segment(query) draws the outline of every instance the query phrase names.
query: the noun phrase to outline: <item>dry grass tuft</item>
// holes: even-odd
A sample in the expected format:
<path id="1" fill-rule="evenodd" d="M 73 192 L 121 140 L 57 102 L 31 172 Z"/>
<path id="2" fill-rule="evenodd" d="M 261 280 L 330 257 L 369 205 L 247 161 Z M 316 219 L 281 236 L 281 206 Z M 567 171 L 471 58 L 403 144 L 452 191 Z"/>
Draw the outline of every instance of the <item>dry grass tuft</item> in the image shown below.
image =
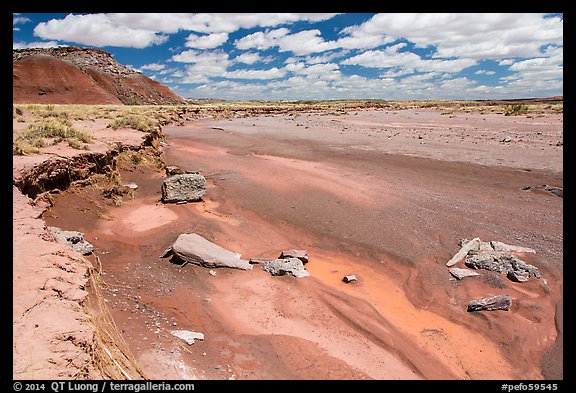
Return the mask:
<path id="1" fill-rule="evenodd" d="M 92 360 L 95 367 L 105 379 L 122 380 L 140 380 L 147 379 L 143 370 L 139 367 L 135 358 L 131 353 L 127 344 L 122 336 L 107 307 L 102 292 L 102 288 L 106 285 L 103 280 L 101 274 L 102 267 L 98 256 L 95 256 L 99 266 L 91 270 L 90 275 L 89 295 L 84 305 L 95 329 L 95 335 L 96 345 Z"/>

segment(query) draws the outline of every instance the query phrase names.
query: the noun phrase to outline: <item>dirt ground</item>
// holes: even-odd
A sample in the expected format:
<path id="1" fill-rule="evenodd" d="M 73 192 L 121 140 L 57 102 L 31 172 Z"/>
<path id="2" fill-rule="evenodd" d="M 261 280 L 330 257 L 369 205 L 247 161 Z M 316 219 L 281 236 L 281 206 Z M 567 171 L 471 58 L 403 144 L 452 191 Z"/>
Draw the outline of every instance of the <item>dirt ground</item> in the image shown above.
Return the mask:
<path id="1" fill-rule="evenodd" d="M 89 261 L 102 263 L 105 301 L 141 369 L 152 379 L 535 379 L 563 379 L 563 198 L 536 186 L 563 187 L 563 114 L 547 113 L 542 116 L 505 116 L 500 113 L 444 113 L 431 109 L 397 110 L 368 110 L 349 113 L 294 113 L 191 122 L 183 126 L 164 127 L 163 158 L 167 164 L 202 173 L 208 180 L 208 191 L 201 202 L 180 205 L 160 203 L 160 189 L 165 173 L 138 168 L 122 173 L 122 180 L 139 184 L 134 198 L 114 207 L 88 188 L 74 189 L 55 196 L 55 204 L 41 215 L 45 225 L 80 231 L 96 249 Z M 160 257 L 181 233 L 197 233 L 244 258 L 276 258 L 283 249 L 306 249 L 310 278 L 273 277 L 256 264 L 253 270 L 209 269 L 190 264 L 180 266 Z M 537 253 L 521 255 L 522 259 L 538 267 L 543 277 L 518 284 L 497 273 L 482 271 L 480 276 L 457 281 L 449 273 L 445 264 L 459 248 L 457 241 L 476 237 L 533 248 Z M 514 299 L 510 311 L 466 312 L 469 300 L 507 293 Z M 181 329 L 204 333 L 205 338 L 190 345 L 170 333 Z M 344 284 L 342 277 L 354 273 L 359 280 Z M 25 226 L 14 224 L 14 243 Z"/>

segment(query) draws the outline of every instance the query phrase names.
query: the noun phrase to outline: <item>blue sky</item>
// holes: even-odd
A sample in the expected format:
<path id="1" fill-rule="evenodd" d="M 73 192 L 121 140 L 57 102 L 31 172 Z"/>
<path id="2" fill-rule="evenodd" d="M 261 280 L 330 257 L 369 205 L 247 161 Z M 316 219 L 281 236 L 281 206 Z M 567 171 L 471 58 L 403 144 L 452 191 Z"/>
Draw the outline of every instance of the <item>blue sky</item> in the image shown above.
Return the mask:
<path id="1" fill-rule="evenodd" d="M 110 52 L 116 60 L 167 86 L 183 98 L 216 98 L 234 100 L 377 99 L 393 100 L 428 99 L 497 99 L 543 97 L 563 95 L 563 15 L 531 13 L 390 13 L 307 13 L 223 13 L 201 14 L 163 13 L 123 13 L 73 14 L 24 13 L 13 15 L 13 48 L 68 46 L 76 45 L 100 48 Z"/>

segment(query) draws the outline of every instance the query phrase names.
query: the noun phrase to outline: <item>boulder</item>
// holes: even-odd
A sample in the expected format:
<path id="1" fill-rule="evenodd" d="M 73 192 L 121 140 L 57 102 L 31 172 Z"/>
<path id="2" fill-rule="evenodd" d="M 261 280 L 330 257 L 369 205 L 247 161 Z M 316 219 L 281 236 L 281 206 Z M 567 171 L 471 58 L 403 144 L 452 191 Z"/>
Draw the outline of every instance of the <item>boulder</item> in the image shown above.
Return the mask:
<path id="1" fill-rule="evenodd" d="M 263 264 L 263 270 L 268 272 L 274 276 L 290 274 L 297 278 L 306 277 L 310 275 L 306 270 L 303 263 L 300 259 L 296 258 L 286 258 L 284 259 L 277 259 L 268 261 Z"/>
<path id="2" fill-rule="evenodd" d="M 252 266 L 248 261 L 240 259 L 240 254 L 234 253 L 223 248 L 211 242 L 197 234 L 194 233 L 190 234 L 181 234 L 173 244 L 165 252 L 161 257 L 166 257 L 171 256 L 173 260 L 182 264 L 187 263 L 192 263 L 200 266 L 213 268 L 216 267 L 223 267 L 234 268 L 244 270 L 251 270 Z"/>
<path id="3" fill-rule="evenodd" d="M 484 252 L 476 254 L 465 260 L 465 265 L 474 269 L 483 269 L 500 272 L 499 273 L 508 275 L 509 272 L 515 272 L 516 274 L 540 278 L 539 270 L 538 268 L 519 259 L 514 255 L 508 252 L 498 251 L 492 252 Z"/>
<path id="4" fill-rule="evenodd" d="M 195 201 L 199 201 L 206 192 L 206 179 L 202 175 L 195 173 L 186 173 L 184 174 L 179 174 L 168 177 L 163 183 L 161 188 L 162 194 L 162 202 L 167 203 L 173 203 Z"/>
<path id="5" fill-rule="evenodd" d="M 308 255 L 306 250 L 297 250 L 291 249 L 293 250 L 286 250 L 282 251 L 279 257 L 279 259 L 292 258 L 297 258 L 301 260 L 304 264 L 308 263 Z"/>
<path id="6" fill-rule="evenodd" d="M 509 310 L 511 306 L 512 302 L 511 296 L 507 294 L 497 295 L 492 297 L 479 299 L 470 301 L 467 306 L 467 311 L 469 312 L 478 311 Z"/>
<path id="7" fill-rule="evenodd" d="M 76 251 L 84 255 L 90 255 L 95 247 L 84 239 L 84 234 L 80 232 L 76 231 L 65 231 L 59 228 L 55 227 L 48 227 L 49 232 L 53 235 L 56 241 L 60 243 L 65 244 L 71 247 Z"/>
<path id="8" fill-rule="evenodd" d="M 471 250 L 479 250 L 480 246 L 480 242 L 481 242 L 479 238 L 475 238 L 467 242 L 462 245 L 460 250 L 445 264 L 449 267 L 457 263 L 465 257 L 466 257 Z"/>
<path id="9" fill-rule="evenodd" d="M 352 281 L 357 281 L 357 279 L 355 275 L 348 275 L 344 277 L 342 281 L 345 281 L 343 282 L 348 283 Z"/>
<path id="10" fill-rule="evenodd" d="M 479 276 L 480 274 L 470 269 L 466 269 L 453 267 L 449 269 L 450 274 L 459 280 L 462 280 L 463 278 L 475 276 Z"/>

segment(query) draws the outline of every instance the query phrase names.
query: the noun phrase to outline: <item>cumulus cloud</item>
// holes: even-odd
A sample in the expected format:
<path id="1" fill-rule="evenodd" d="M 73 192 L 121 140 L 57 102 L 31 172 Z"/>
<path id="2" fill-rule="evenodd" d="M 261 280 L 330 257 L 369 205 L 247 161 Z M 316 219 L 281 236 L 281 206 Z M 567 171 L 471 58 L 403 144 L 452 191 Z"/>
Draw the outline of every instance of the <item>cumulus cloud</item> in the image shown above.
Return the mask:
<path id="1" fill-rule="evenodd" d="M 21 29 L 18 27 L 14 25 L 20 24 L 24 24 L 32 21 L 27 17 L 21 16 L 18 15 L 20 14 L 14 14 L 13 19 L 13 29 L 14 31 L 18 31 Z"/>
<path id="2" fill-rule="evenodd" d="M 257 32 L 246 36 L 236 41 L 235 44 L 236 48 L 244 50 L 250 49 L 265 50 L 276 46 L 280 52 L 291 52 L 297 55 L 308 55 L 312 53 L 319 53 L 338 48 L 336 41 L 326 41 L 321 37 L 321 33 L 318 29 L 306 30 L 291 34 L 287 28 L 279 28 L 281 29 L 270 30 L 263 32 Z"/>
<path id="3" fill-rule="evenodd" d="M 319 13 L 315 14 L 297 13 L 217 13 L 213 14 L 203 13 L 198 14 L 186 13 L 109 13 L 107 14 L 68 15 L 63 19 L 53 19 L 47 22 L 40 23 L 34 31 L 37 36 L 46 39 L 55 39 L 87 45 L 100 46 L 115 46 L 141 48 L 166 42 L 168 35 L 183 30 L 209 34 L 207 39 L 202 36 L 190 35 L 187 46 L 195 48 L 215 48 L 217 42 L 222 43 L 226 33 L 230 33 L 242 28 L 268 27 L 300 21 L 319 21 L 328 19 L 337 14 L 331 13 Z M 23 21 L 22 17 L 14 17 L 14 23 Z"/>
<path id="4" fill-rule="evenodd" d="M 188 47 L 200 49 L 210 49 L 218 47 L 228 40 L 228 33 L 217 33 L 206 35 L 197 35 L 193 33 L 186 38 L 185 46 Z"/>
<path id="5" fill-rule="evenodd" d="M 160 62 L 144 64 L 140 69 L 171 76 L 162 80 L 170 82 L 174 90 L 182 91 L 178 84 L 196 84 L 201 86 L 187 86 L 189 90 L 226 98 L 237 97 L 295 99 L 336 97 L 347 98 L 362 97 L 402 99 L 438 97 L 445 98 L 525 95 L 528 90 L 532 96 L 562 90 L 563 54 L 563 18 L 534 13 L 496 14 L 492 13 L 476 14 L 417 13 L 374 14 L 363 23 L 341 28 L 344 18 L 338 18 L 338 24 L 315 24 L 335 17 L 334 13 L 304 14 L 300 13 L 109 13 L 102 14 L 71 15 L 39 23 L 33 31 L 39 41 L 34 42 L 28 37 L 18 37 L 18 25 L 29 23 L 31 15 L 13 14 L 14 34 L 13 48 L 58 46 L 59 42 L 96 46 L 143 48 L 171 43 L 158 48 L 169 53 L 170 68 Z M 480 85 L 476 80 L 479 75 L 492 75 L 497 86 Z M 486 65 L 486 59 L 492 66 L 468 68 L 479 64 Z M 231 38 L 234 48 L 227 53 L 228 45 Z M 270 68 L 262 69 L 262 63 L 268 64 Z M 507 71 L 503 78 L 500 71 Z"/>
<path id="6" fill-rule="evenodd" d="M 34 34 L 43 39 L 58 40 L 93 46 L 110 46 L 142 48 L 152 45 L 164 43 L 168 38 L 168 36 L 159 34 L 154 31 L 142 29 L 137 29 L 115 23 L 112 18 L 105 14 L 95 14 L 79 15 L 69 14 L 63 19 L 53 19 L 47 22 L 42 22 L 37 25 L 34 30 Z"/>
<path id="7" fill-rule="evenodd" d="M 468 58 L 448 59 L 424 59 L 415 53 L 408 51 L 399 52 L 398 50 L 405 46 L 405 42 L 384 48 L 384 50 L 369 50 L 355 56 L 349 58 L 341 62 L 341 64 L 350 65 L 359 65 L 364 67 L 377 68 L 398 68 L 402 69 L 405 68 L 423 72 L 437 71 L 441 72 L 456 73 L 461 71 L 466 68 L 476 64 L 476 60 Z"/>
<path id="8" fill-rule="evenodd" d="M 217 77 L 226 74 L 227 70 L 233 63 L 228 54 L 221 50 L 213 51 L 204 51 L 188 50 L 173 56 L 171 60 L 177 62 L 190 64 L 185 67 L 185 72 L 179 74 L 177 73 L 171 74 L 176 77 L 180 77 L 181 83 L 200 83 L 207 82 L 210 77 Z"/>
<path id="9" fill-rule="evenodd" d="M 279 45 L 279 41 L 281 38 L 286 36 L 290 31 L 286 28 L 282 28 L 278 29 L 270 30 L 256 32 L 248 35 L 234 42 L 235 47 L 241 50 L 255 49 L 260 50 L 264 50 Z"/>
<path id="10" fill-rule="evenodd" d="M 435 46 L 435 57 L 457 57 L 493 59 L 512 57 L 530 57 L 539 55 L 541 45 L 551 42 L 561 44 L 563 40 L 563 22 L 559 17 L 545 18 L 545 14 L 530 13 L 526 14 L 518 13 L 483 13 L 461 14 L 435 13 L 399 13 L 395 14 L 377 14 L 360 26 L 349 30 L 356 31 L 379 32 L 395 39 L 404 38 L 414 43 L 419 47 Z"/>
<path id="11" fill-rule="evenodd" d="M 49 48 L 63 46 L 68 46 L 66 45 L 62 45 L 55 41 L 46 41 L 42 42 L 31 42 L 27 43 L 23 42 L 13 42 L 13 49 L 17 49 L 38 48 Z"/>
<path id="12" fill-rule="evenodd" d="M 262 59 L 258 53 L 254 52 L 245 52 L 247 53 L 243 53 L 235 58 L 234 60 L 237 62 L 251 65 L 252 64 L 262 61 Z"/>
<path id="13" fill-rule="evenodd" d="M 257 27 L 271 27 L 283 24 L 293 23 L 299 21 L 320 21 L 329 19 L 336 15 L 335 13 L 218 13 L 216 14 L 195 14 L 190 17 L 187 22 L 186 29 L 206 33 L 213 33 L 232 32 L 243 28 L 245 29 Z"/>
<path id="14" fill-rule="evenodd" d="M 149 63 L 151 64 L 147 64 L 140 67 L 141 70 L 158 71 L 165 69 L 165 64 L 153 63 Z"/>
<path id="15" fill-rule="evenodd" d="M 487 70 L 483 70 L 483 69 L 475 72 L 475 74 L 480 75 L 493 75 L 497 73 L 495 71 Z"/>
<path id="16" fill-rule="evenodd" d="M 286 71 L 275 67 L 265 70 L 236 70 L 227 72 L 222 76 L 226 78 L 235 79 L 275 79 L 283 77 L 286 75 Z"/>

